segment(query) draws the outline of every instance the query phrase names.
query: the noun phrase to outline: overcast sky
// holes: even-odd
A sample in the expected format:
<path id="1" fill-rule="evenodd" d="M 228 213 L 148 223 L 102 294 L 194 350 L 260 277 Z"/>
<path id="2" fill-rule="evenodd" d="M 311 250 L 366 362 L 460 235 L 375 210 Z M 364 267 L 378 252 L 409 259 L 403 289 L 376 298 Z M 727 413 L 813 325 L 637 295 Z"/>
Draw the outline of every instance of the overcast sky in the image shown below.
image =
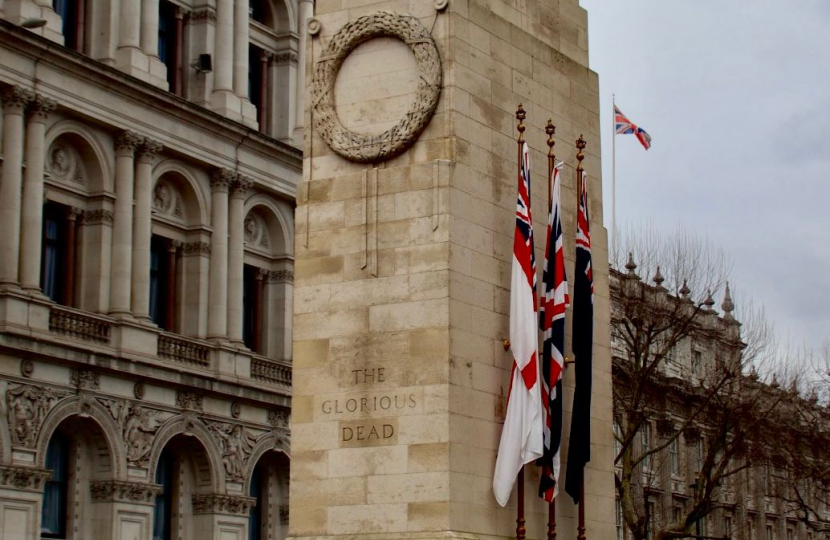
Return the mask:
<path id="1" fill-rule="evenodd" d="M 610 235 L 611 139 L 612 92 L 621 111 L 651 134 L 654 146 L 646 153 L 633 135 L 616 136 L 617 226 L 633 226 L 646 220 L 659 227 L 695 229 L 721 245 L 733 259 L 733 281 L 740 292 L 763 304 L 780 337 L 816 348 L 830 336 L 830 74 L 830 0 L 737 0 L 729 2 L 706 0 L 580 0 L 588 12 L 590 67 L 599 73 L 603 134 L 604 219 Z"/>

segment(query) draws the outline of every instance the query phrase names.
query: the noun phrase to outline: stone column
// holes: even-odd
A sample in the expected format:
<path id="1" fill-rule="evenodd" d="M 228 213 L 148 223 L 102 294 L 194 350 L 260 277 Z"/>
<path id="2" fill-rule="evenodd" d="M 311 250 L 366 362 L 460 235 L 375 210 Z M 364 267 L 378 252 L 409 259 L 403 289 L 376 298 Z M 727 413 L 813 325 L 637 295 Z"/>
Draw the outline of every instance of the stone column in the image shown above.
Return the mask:
<path id="1" fill-rule="evenodd" d="M 248 62 L 249 56 L 248 52 L 249 44 L 249 0 L 234 0 L 234 23 L 233 46 L 234 57 L 233 68 L 233 88 L 236 95 L 243 99 L 248 99 Z"/>
<path id="2" fill-rule="evenodd" d="M 228 169 L 219 169 L 214 174 L 212 180 L 211 221 L 212 228 L 209 279 L 208 339 L 227 339 L 227 311 L 228 289 L 227 275 L 228 271 L 228 193 L 229 187 L 237 180 L 237 173 Z"/>
<path id="3" fill-rule="evenodd" d="M 131 305 L 130 301 L 132 265 L 133 194 L 134 172 L 134 150 L 144 141 L 142 137 L 131 131 L 122 131 L 116 139 L 116 155 L 115 182 L 116 198 L 113 216 L 110 313 L 120 315 L 129 314 Z"/>
<path id="4" fill-rule="evenodd" d="M 217 17 L 213 71 L 214 79 L 214 91 L 233 91 L 233 78 L 234 26 L 233 21 L 234 15 L 233 0 L 217 0 Z"/>
<path id="5" fill-rule="evenodd" d="M 135 201 L 133 221 L 132 264 L 132 292 L 131 303 L 133 315 L 137 318 L 149 319 L 150 254 L 151 234 L 152 178 L 152 163 L 157 153 L 163 149 L 162 144 L 150 139 L 144 139 L 137 152 L 137 162 L 135 174 Z"/>
<path id="6" fill-rule="evenodd" d="M 273 112 L 271 119 L 272 124 L 271 134 L 274 138 L 284 141 L 288 141 L 293 137 L 295 122 L 295 83 L 298 71 L 298 56 L 296 51 L 289 49 L 275 53 L 272 62 L 273 78 L 272 94 Z"/>
<path id="7" fill-rule="evenodd" d="M 120 7 L 119 48 L 140 48 L 140 25 L 142 21 L 141 14 L 141 0 L 121 0 Z"/>
<path id="8" fill-rule="evenodd" d="M 148 9 L 142 10 L 142 3 L 146 3 L 146 0 L 120 0 L 120 14 L 118 47 L 115 55 L 116 67 L 127 74 L 157 85 L 159 81 L 154 80 L 151 76 L 151 66 L 147 55 L 140 47 L 145 44 L 145 36 L 141 26 L 144 21 L 142 11 L 148 12 Z M 155 20 L 157 28 L 158 21 L 157 5 L 156 6 Z M 148 17 L 154 16 L 147 13 Z M 157 43 L 154 48 L 157 50 Z"/>
<path id="9" fill-rule="evenodd" d="M 65 263 L 66 267 L 63 276 L 63 296 L 61 300 L 64 306 L 77 307 L 75 303 L 75 271 L 77 256 L 77 219 L 81 212 L 80 208 L 70 207 L 66 213 L 66 252 Z"/>
<path id="10" fill-rule="evenodd" d="M 158 57 L 158 43 L 159 37 L 158 33 L 159 27 L 159 0 L 141 0 L 141 16 L 140 45 L 144 53 L 152 57 Z"/>
<path id="11" fill-rule="evenodd" d="M 22 206 L 22 220 L 20 254 L 20 283 L 25 290 L 40 291 L 41 252 L 44 185 L 43 187 L 44 167 L 46 150 L 44 141 L 45 135 L 45 122 L 48 115 L 56 106 L 55 101 L 36 94 L 28 108 L 29 116 L 26 131 L 25 153 L 26 157 L 26 168 L 23 181 Z"/>
<path id="12" fill-rule="evenodd" d="M 243 277 L 244 255 L 244 207 L 245 193 L 251 185 L 251 181 L 241 175 L 232 186 L 229 204 L 228 221 L 229 238 L 228 253 L 228 275 L 227 282 L 228 290 L 227 294 L 228 310 L 228 337 L 233 342 L 242 343 L 243 317 Z"/>
<path id="13" fill-rule="evenodd" d="M 3 98 L 4 115 L 3 130 L 3 146 L 2 181 L 0 181 L 0 250 L 0 285 L 18 284 L 18 272 L 21 214 L 21 187 L 24 127 L 23 116 L 25 109 L 33 98 L 33 93 L 20 87 L 14 86 L 7 91 Z"/>

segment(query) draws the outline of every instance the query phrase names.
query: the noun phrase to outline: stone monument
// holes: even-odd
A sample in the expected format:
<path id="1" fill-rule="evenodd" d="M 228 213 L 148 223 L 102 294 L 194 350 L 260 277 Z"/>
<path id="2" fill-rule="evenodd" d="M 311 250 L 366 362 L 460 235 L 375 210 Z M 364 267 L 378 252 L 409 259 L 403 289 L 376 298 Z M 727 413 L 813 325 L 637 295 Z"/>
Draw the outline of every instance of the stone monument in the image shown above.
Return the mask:
<path id="1" fill-rule="evenodd" d="M 517 189 L 515 110 L 520 102 L 527 111 L 525 136 L 530 144 L 538 265 L 541 269 L 547 206 L 545 125 L 549 117 L 557 127 L 556 151 L 565 164 L 563 194 L 566 265 L 572 273 L 576 206 L 574 141 L 581 133 L 588 142 L 584 167 L 588 171 L 595 289 L 594 376 L 592 458 L 586 471 L 585 506 L 588 539 L 608 539 L 614 534 L 614 514 L 607 241 L 602 222 L 597 75 L 588 69 L 586 13 L 575 0 L 318 0 L 305 52 L 307 80 L 312 81 L 306 101 L 304 178 L 297 194 L 290 532 L 292 539 L 458 538 L 513 537 L 516 529 L 516 494 L 505 509 L 498 506 L 492 493 L 492 475 L 504 416 L 512 358 L 502 343 L 508 336 L 509 288 Z M 539 471 L 532 465 L 525 470 L 527 537 L 545 538 L 548 507 L 537 495 Z M 576 508 L 562 490 L 556 504 L 558 537 L 576 539 Z M 567 447 L 574 373 L 566 372 L 564 451 Z"/>

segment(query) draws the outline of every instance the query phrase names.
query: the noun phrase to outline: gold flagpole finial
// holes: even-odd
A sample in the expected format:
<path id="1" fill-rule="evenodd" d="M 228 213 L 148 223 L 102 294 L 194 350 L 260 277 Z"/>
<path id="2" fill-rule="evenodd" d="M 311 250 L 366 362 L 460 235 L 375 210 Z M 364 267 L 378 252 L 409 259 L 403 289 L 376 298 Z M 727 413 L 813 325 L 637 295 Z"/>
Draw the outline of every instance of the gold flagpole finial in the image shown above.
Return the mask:
<path id="1" fill-rule="evenodd" d="M 587 144 L 583 137 L 581 133 L 576 142 L 576 147 L 578 150 L 576 157 L 578 161 L 577 171 L 582 171 L 582 162 L 584 158 L 583 150 L 584 150 Z"/>
<path id="2" fill-rule="evenodd" d="M 546 134 L 548 135 L 547 144 L 549 147 L 548 157 L 553 157 L 553 146 L 555 145 L 555 141 L 553 140 L 553 136 L 555 133 L 555 127 L 552 123 L 552 119 L 548 119 L 545 129 Z"/>
<path id="3" fill-rule="evenodd" d="M 524 109 L 522 104 L 519 104 L 516 113 L 516 119 L 518 120 L 518 124 L 517 129 L 519 133 L 518 140 L 520 143 L 524 141 L 523 134 L 525 130 L 525 126 L 523 122 L 526 118 L 526 112 Z"/>

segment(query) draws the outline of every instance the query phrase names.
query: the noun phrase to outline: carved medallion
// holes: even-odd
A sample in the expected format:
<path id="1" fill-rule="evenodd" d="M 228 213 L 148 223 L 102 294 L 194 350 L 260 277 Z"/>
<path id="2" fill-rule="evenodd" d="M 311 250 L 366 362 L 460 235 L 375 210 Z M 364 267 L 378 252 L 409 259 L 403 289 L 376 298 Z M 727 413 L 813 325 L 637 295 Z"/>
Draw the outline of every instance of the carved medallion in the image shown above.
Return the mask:
<path id="1" fill-rule="evenodd" d="M 429 32 L 418 19 L 412 16 L 379 11 L 359 18 L 345 25 L 334 35 L 315 66 L 312 84 L 313 114 L 314 126 L 320 135 L 337 154 L 349 160 L 364 163 L 371 163 L 385 161 L 401 153 L 414 143 L 435 111 L 440 93 L 442 78 L 442 66 L 439 52 Z M 392 128 L 380 134 L 359 134 L 346 129 L 341 123 L 335 110 L 334 83 L 345 58 L 357 47 L 363 43 L 378 37 L 390 37 L 399 39 L 409 46 L 414 54 L 420 74 L 416 96 L 406 113 Z"/>

